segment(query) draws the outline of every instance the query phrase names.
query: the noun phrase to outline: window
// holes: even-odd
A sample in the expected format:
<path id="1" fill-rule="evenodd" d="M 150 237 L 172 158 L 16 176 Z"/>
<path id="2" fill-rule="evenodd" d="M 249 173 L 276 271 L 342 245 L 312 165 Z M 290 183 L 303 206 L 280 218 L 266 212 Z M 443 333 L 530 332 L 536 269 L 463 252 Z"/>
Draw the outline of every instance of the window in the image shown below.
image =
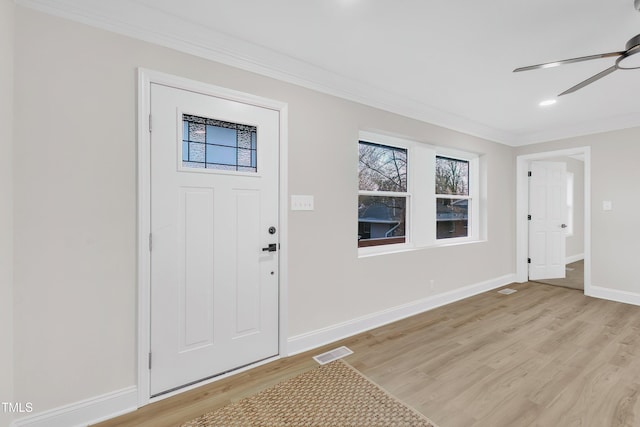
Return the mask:
<path id="1" fill-rule="evenodd" d="M 184 114 L 183 119 L 182 166 L 188 168 L 200 168 L 248 172 L 257 172 L 256 162 L 257 148 L 257 127 Z"/>
<path id="2" fill-rule="evenodd" d="M 407 184 L 407 148 L 391 146 L 360 140 L 359 145 L 359 188 L 358 211 L 358 247 L 364 247 L 405 243 L 407 227 L 407 210 L 409 206 L 409 196 Z"/>
<path id="3" fill-rule="evenodd" d="M 436 156 L 435 169 L 436 224 L 436 239 L 444 239 L 469 236 L 469 215 L 471 203 L 471 198 L 469 192 L 469 161 L 440 156 Z"/>
<path id="4" fill-rule="evenodd" d="M 479 220 L 484 208 L 480 203 L 481 198 L 480 157 L 476 154 L 449 148 L 441 147 L 361 130 L 358 143 L 359 156 L 358 231 L 357 235 L 359 256 L 367 256 L 420 248 L 458 244 L 476 241 L 483 237 L 484 224 Z"/>

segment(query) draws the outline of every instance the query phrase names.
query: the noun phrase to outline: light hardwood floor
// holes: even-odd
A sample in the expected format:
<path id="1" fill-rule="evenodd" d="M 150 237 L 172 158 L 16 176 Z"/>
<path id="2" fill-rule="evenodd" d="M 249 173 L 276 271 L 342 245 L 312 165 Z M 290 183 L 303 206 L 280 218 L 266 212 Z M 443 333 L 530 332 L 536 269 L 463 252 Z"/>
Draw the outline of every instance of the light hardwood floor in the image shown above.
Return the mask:
<path id="1" fill-rule="evenodd" d="M 570 264 L 566 265 L 566 274 L 565 278 L 561 279 L 548 279 L 536 280 L 537 283 L 541 283 L 546 284 L 565 287 L 582 290 L 584 289 L 584 260 L 580 260 Z"/>
<path id="2" fill-rule="evenodd" d="M 640 307 L 590 298 L 575 290 L 535 283 L 510 285 L 519 292 L 506 296 L 492 291 L 355 336 L 311 352 L 287 358 L 144 407 L 135 412 L 97 425 L 101 427 L 173 426 L 210 410 L 241 398 L 316 366 L 310 356 L 345 344 L 356 352 L 344 359 L 372 380 L 443 427 L 591 426 L 598 427 L 640 426 Z"/>

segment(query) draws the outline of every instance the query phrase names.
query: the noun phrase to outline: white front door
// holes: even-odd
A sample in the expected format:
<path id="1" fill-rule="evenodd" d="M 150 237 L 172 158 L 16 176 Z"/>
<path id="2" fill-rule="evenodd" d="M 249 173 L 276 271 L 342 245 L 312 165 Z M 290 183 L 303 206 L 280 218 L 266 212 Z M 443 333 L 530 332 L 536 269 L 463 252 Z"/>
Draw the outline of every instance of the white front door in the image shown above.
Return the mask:
<path id="1" fill-rule="evenodd" d="M 279 111 L 152 83 L 151 88 L 151 341 L 150 393 L 155 396 L 273 356 L 278 355 L 278 243 Z"/>
<path id="2" fill-rule="evenodd" d="M 557 278 L 564 278 L 566 274 L 565 264 L 567 208 L 566 203 L 566 164 L 562 162 L 549 162 L 533 161 L 530 166 L 531 175 L 529 179 L 529 259 L 529 279 L 533 280 Z"/>

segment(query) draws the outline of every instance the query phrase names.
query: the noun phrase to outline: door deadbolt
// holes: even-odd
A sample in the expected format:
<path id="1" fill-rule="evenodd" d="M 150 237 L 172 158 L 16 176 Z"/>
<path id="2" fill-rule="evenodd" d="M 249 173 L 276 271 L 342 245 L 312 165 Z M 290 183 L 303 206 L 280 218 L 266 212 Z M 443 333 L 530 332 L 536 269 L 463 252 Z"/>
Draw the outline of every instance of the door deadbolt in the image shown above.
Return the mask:
<path id="1" fill-rule="evenodd" d="M 274 226 L 270 226 L 268 230 L 269 234 L 273 235 L 274 234 L 276 233 L 276 228 Z"/>

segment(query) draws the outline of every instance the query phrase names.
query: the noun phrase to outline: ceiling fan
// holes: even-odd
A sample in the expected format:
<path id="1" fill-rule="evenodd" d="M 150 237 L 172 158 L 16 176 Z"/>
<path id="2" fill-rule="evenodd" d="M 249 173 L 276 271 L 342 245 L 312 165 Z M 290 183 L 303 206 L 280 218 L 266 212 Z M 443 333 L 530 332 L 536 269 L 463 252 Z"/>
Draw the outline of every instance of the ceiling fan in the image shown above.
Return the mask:
<path id="1" fill-rule="evenodd" d="M 517 72 L 539 69 L 549 68 L 561 65 L 609 57 L 617 57 L 614 65 L 574 86 L 559 94 L 560 96 L 572 93 L 608 75 L 617 70 L 640 69 L 640 33 L 630 39 L 626 44 L 624 51 L 611 52 L 569 59 L 517 68 L 512 71 Z M 640 11 L 640 0 L 635 0 L 634 6 Z"/>

